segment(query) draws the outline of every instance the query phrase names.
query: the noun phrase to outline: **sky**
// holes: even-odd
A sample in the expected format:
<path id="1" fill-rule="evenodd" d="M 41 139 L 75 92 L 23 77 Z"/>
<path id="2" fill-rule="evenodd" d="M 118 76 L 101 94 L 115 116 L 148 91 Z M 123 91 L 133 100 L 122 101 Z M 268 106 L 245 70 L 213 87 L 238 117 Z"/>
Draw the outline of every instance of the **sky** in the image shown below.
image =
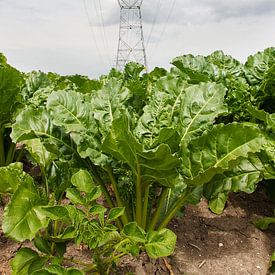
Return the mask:
<path id="1" fill-rule="evenodd" d="M 0 51 L 6 55 L 9 63 L 22 71 L 42 70 L 46 72 L 50 71 L 62 74 L 80 74 L 95 78 L 102 74 L 106 74 L 115 63 L 118 44 L 120 10 L 117 0 L 0 0 Z M 275 0 L 143 0 L 142 10 L 144 37 L 149 70 L 152 70 L 155 66 L 169 68 L 173 58 L 184 54 L 207 55 L 216 50 L 221 50 L 244 62 L 248 56 L 264 49 L 275 45 Z"/>

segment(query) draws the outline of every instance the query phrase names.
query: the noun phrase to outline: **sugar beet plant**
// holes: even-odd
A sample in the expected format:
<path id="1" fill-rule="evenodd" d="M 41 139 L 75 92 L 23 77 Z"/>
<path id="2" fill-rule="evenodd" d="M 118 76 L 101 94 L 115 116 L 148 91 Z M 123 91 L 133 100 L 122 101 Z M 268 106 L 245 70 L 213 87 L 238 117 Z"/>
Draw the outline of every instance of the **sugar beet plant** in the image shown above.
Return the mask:
<path id="1" fill-rule="evenodd" d="M 21 182 L 11 188 L 12 200 L 5 210 L 3 229 L 6 235 L 20 241 L 40 237 L 50 243 L 51 256 L 45 259 L 46 265 L 56 263 L 51 257 L 59 255 L 59 265 L 65 258 L 58 254 L 61 238 L 63 243 L 71 239 L 86 243 L 94 252 L 95 270 L 104 266 L 109 267 L 125 253 L 138 254 L 140 250 L 145 250 L 149 256 L 155 258 L 169 255 L 174 251 L 176 236 L 172 231 L 166 228 L 171 220 L 185 205 L 198 203 L 203 193 L 209 200 L 211 209 L 219 214 L 224 207 L 229 192 L 245 191 L 249 193 L 254 191 L 259 180 L 274 178 L 274 111 L 268 101 L 274 98 L 274 71 L 275 49 L 271 48 L 250 58 L 245 65 L 221 52 L 216 52 L 207 57 L 182 56 L 171 62 L 175 65 L 170 72 L 157 68 L 153 72 L 140 76 L 143 68 L 135 64 L 127 64 L 124 73 L 113 71 L 90 86 L 90 93 L 74 87 L 62 90 L 52 89 L 46 97 L 35 96 L 43 99 L 43 104 L 28 105 L 18 116 L 12 127 L 12 141 L 25 143 L 33 159 L 41 167 L 42 181 L 38 190 L 32 182 L 27 189 Z M 106 209 L 95 202 L 101 191 L 111 212 L 104 216 Z M 94 230 L 94 224 L 99 227 L 107 243 L 90 235 Z M 83 205 L 80 209 L 61 205 L 64 193 L 73 205 Z M 19 205 L 24 210 L 14 223 L 13 216 Z M 22 256 L 17 256 L 13 262 L 13 268 L 19 268 Z M 98 254 L 100 245 L 106 245 L 106 254 Z M 80 214 L 80 219 L 71 213 L 72 208 Z M 15 168 L 8 165 L 9 173 Z M 19 194 L 24 187 L 24 196 Z M 8 186 L 8 180 L 1 184 Z M 71 180 L 71 175 L 79 181 Z M 89 176 L 89 184 L 84 184 Z"/>

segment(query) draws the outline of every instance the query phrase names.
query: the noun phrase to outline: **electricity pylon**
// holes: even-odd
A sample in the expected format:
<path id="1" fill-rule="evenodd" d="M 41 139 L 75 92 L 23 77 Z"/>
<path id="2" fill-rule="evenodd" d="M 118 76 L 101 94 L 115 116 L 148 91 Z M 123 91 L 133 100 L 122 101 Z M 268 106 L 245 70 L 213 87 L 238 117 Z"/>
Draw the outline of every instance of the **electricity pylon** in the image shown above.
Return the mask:
<path id="1" fill-rule="evenodd" d="M 120 21 L 119 40 L 117 54 L 116 64 L 116 68 L 121 71 L 128 62 L 133 61 L 139 63 L 143 65 L 147 68 L 147 63 L 145 49 L 144 44 L 144 40 L 142 22 L 141 7 L 143 0 L 118 0 L 120 8 Z"/>

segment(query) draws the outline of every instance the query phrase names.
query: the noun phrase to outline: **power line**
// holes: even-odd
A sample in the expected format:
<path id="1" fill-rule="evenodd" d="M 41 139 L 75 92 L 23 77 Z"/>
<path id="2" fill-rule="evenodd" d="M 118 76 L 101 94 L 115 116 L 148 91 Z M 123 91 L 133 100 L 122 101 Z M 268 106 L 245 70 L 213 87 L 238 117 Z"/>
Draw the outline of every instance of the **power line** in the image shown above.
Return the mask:
<path id="1" fill-rule="evenodd" d="M 153 53 L 151 57 L 151 60 L 154 55 L 155 55 L 157 47 L 159 43 L 162 39 L 163 36 L 165 32 L 169 21 L 172 15 L 174 8 L 175 8 L 176 0 L 173 0 L 173 2 L 171 6 L 167 17 L 161 33 L 159 40 L 159 42 L 157 42 L 154 48 Z"/>
<path id="2" fill-rule="evenodd" d="M 99 56 L 101 61 L 104 62 L 102 56 L 99 46 L 97 42 L 96 36 L 95 33 L 93 26 L 93 23 L 89 15 L 87 5 L 86 0 L 83 0 L 84 8 L 88 21 L 89 25 L 89 28 L 91 32 L 93 41 Z"/>
<path id="3" fill-rule="evenodd" d="M 156 21 L 158 17 L 159 11 L 160 13 L 161 4 L 161 0 L 158 0 L 156 11 L 153 19 L 153 23 L 152 23 L 150 31 L 146 44 L 146 48 L 147 48 L 151 38 L 156 22 Z"/>
<path id="4" fill-rule="evenodd" d="M 100 27 L 100 33 L 101 39 L 103 43 L 103 48 L 104 46 L 105 52 L 107 53 L 107 57 L 110 67 L 111 65 L 111 59 L 109 53 L 107 44 L 106 40 L 106 36 L 103 17 L 102 11 L 101 4 L 100 0 L 96 1 L 94 0 L 89 1 L 93 3 L 93 6 L 96 13 L 97 21 L 99 23 Z M 101 11 L 101 15 L 100 13 Z"/>
<path id="5" fill-rule="evenodd" d="M 99 0 L 100 13 L 101 17 L 102 24 L 103 28 L 103 33 L 106 44 L 107 52 L 110 63 L 112 63 L 111 58 L 109 52 L 110 52 L 110 48 L 109 41 L 106 34 L 106 29 L 104 21 L 103 12 L 102 6 L 101 4 L 101 0 Z"/>

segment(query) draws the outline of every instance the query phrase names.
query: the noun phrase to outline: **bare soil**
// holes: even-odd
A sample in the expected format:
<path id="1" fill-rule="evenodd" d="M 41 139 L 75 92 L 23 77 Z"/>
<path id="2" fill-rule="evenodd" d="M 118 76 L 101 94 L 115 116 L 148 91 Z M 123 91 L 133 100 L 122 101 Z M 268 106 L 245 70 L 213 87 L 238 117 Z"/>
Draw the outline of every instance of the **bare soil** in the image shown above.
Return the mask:
<path id="1" fill-rule="evenodd" d="M 270 255 L 275 247 L 275 227 L 271 227 L 268 231 L 263 232 L 257 229 L 251 222 L 263 216 L 272 216 L 275 204 L 270 202 L 262 191 L 258 191 L 251 195 L 248 195 L 240 193 L 231 195 L 226 208 L 223 214 L 219 216 L 212 213 L 208 210 L 207 204 L 204 200 L 197 206 L 187 206 L 184 217 L 174 219 L 170 227 L 178 235 L 177 247 L 175 253 L 166 259 L 150 260 L 145 255 L 141 255 L 138 260 L 127 257 L 122 261 L 115 274 L 135 274 L 139 275 L 148 274 L 153 274 L 224 275 L 244 275 L 248 274 L 257 275 L 264 275 L 268 274 L 269 262 Z M 9 265 L 9 261 L 21 246 L 5 237 L 0 230 L 0 275 L 6 275 L 11 274 Z M 67 253 L 71 257 L 78 259 L 87 260 L 89 256 L 88 252 L 85 248 L 70 246 Z M 0 221 L 4 210 L 0 207 Z M 31 243 L 24 243 L 24 246 L 29 246 Z"/>

